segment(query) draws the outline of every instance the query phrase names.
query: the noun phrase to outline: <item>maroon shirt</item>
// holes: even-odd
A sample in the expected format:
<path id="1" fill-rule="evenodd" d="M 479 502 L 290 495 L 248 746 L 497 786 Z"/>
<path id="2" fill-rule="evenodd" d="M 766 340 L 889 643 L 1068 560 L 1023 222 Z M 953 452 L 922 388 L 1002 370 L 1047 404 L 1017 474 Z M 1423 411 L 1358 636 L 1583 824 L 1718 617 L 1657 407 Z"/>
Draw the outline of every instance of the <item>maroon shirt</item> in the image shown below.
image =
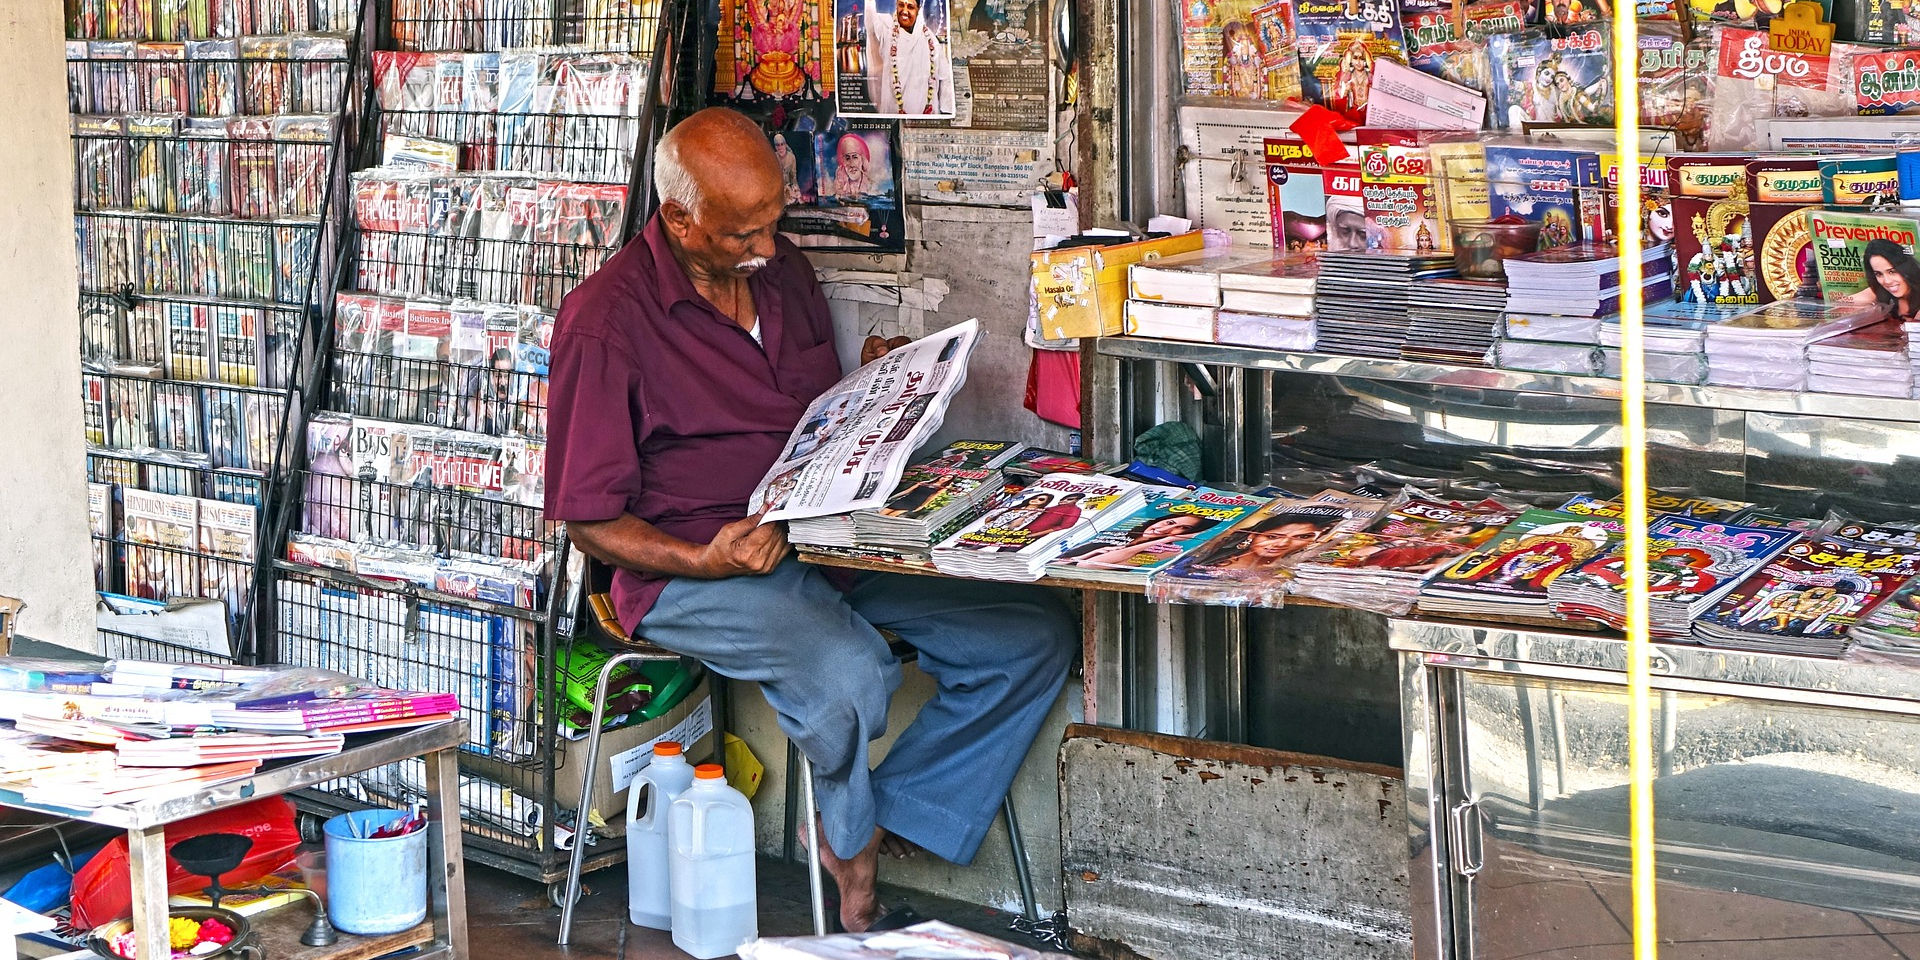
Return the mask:
<path id="1" fill-rule="evenodd" d="M 842 376 L 826 302 L 807 259 L 783 237 L 770 264 L 749 279 L 765 347 L 700 295 L 673 256 L 657 215 L 640 236 L 566 297 L 559 312 L 551 349 L 545 509 L 552 520 L 601 521 L 629 513 L 682 540 L 707 544 L 721 527 L 745 517 L 749 495 L 777 458 L 807 405 Z M 633 632 L 671 578 L 618 570 L 611 591 L 621 623 Z"/>

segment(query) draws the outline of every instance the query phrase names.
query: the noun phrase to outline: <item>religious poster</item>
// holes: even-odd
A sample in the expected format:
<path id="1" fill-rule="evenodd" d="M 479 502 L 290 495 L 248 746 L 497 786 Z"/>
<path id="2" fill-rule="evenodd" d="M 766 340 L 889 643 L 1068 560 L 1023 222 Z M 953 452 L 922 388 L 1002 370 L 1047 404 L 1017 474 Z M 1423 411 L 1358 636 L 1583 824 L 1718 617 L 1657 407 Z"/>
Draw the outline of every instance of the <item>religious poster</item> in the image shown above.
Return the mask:
<path id="1" fill-rule="evenodd" d="M 719 17 L 714 62 L 714 101 L 742 106 L 764 102 L 821 100 L 833 97 L 835 74 L 832 52 L 833 0 L 719 0 Z"/>
<path id="2" fill-rule="evenodd" d="M 894 254 L 905 250 L 902 156 L 898 124 L 890 121 L 837 116 L 830 104 L 807 109 L 777 110 L 766 127 L 787 184 L 787 209 L 780 229 L 794 244 L 811 249 Z"/>
<path id="3" fill-rule="evenodd" d="M 955 115 L 954 70 L 948 32 L 947 0 L 836 0 L 837 91 L 840 114 L 847 116 L 917 119 L 949 119 Z"/>
<path id="4" fill-rule="evenodd" d="M 1017 131 L 1050 134 L 1053 105 L 1050 83 L 1047 0 L 949 0 L 952 4 L 951 34 L 959 100 L 955 125 L 986 130 Z"/>
<path id="5" fill-rule="evenodd" d="M 1178 12 L 1182 54 L 1183 90 L 1188 97 L 1283 102 L 1301 95 L 1298 37 L 1293 0 L 1182 0 Z"/>

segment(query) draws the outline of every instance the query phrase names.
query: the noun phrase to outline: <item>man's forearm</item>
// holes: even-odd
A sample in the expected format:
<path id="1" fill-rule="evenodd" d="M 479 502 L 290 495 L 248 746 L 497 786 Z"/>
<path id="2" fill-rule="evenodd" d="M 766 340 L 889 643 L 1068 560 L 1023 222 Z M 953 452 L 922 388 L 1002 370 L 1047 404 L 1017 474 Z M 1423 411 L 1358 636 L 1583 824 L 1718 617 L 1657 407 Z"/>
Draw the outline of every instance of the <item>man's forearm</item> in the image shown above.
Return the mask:
<path id="1" fill-rule="evenodd" d="M 692 543 L 665 533 L 653 525 L 629 514 L 612 520 L 568 523 L 568 533 L 574 543 L 591 556 L 610 565 L 639 572 L 665 576 L 710 579 L 716 575 L 706 568 L 704 545 Z"/>

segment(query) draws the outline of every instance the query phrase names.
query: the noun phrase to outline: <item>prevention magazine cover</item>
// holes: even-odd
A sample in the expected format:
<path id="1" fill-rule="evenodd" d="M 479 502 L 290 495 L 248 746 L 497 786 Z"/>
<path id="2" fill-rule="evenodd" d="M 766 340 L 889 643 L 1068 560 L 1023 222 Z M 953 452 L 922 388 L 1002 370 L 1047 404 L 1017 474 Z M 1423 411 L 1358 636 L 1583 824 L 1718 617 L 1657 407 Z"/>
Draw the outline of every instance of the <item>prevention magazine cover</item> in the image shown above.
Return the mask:
<path id="1" fill-rule="evenodd" d="M 1885 269 L 1896 269 L 1913 264 L 1916 243 L 1920 243 L 1920 222 L 1911 217 L 1860 212 L 1813 209 L 1808 216 L 1821 296 L 1828 301 L 1870 301 L 1873 295 L 1869 288 L 1869 273 L 1882 268 L 1868 262 L 1871 258 L 1883 261 Z"/>

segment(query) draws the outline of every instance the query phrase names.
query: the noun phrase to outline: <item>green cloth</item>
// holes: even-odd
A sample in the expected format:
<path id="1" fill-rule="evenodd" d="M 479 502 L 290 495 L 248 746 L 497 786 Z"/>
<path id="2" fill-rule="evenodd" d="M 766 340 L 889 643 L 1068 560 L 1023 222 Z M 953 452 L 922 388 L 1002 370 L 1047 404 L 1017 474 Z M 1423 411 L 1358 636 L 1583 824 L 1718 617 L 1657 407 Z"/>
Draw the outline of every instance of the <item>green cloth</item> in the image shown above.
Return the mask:
<path id="1" fill-rule="evenodd" d="M 1184 422 L 1170 421 L 1161 423 L 1138 435 L 1134 442 L 1134 453 L 1137 460 L 1191 479 L 1199 477 L 1202 471 L 1202 448 L 1200 438 Z"/>

